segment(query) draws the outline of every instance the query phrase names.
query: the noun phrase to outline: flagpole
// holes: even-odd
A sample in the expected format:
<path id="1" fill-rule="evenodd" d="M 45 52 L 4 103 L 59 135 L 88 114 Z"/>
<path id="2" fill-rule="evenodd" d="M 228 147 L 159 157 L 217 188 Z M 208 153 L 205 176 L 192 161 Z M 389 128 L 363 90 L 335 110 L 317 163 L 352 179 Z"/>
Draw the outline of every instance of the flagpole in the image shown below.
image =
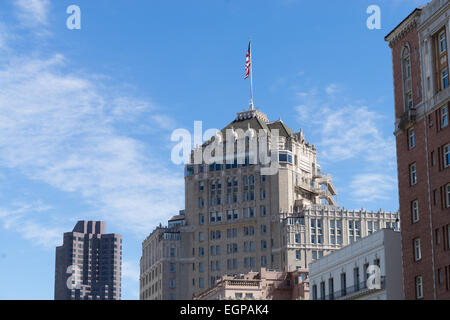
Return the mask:
<path id="1" fill-rule="evenodd" d="M 251 39 L 249 44 L 250 48 L 250 85 L 251 97 L 250 106 L 250 110 L 254 110 L 253 95 L 253 88 L 252 73 L 253 63 L 252 58 L 252 54 Z"/>

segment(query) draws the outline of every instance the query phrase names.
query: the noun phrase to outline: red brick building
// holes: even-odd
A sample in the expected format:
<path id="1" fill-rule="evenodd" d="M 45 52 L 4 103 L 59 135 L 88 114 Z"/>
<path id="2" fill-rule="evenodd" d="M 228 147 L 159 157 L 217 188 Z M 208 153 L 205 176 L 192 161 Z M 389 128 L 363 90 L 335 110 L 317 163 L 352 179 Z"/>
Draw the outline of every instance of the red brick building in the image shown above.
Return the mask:
<path id="1" fill-rule="evenodd" d="M 449 116 L 450 98 L 448 52 L 450 1 L 434 0 L 425 6 L 415 10 L 390 33 L 385 38 L 392 50 L 395 103 L 396 133 L 400 211 L 402 224 L 402 245 L 405 299 L 450 299 L 450 135 Z"/>

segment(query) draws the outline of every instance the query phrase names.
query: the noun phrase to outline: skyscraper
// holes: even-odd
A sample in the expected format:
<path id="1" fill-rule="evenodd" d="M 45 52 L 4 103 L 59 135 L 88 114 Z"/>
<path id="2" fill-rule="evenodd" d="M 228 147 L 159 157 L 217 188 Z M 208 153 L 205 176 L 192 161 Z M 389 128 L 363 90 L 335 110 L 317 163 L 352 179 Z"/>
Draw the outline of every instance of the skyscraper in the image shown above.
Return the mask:
<path id="1" fill-rule="evenodd" d="M 395 228 L 398 218 L 396 213 L 382 212 L 369 212 L 365 210 L 347 210 L 337 206 L 336 196 L 337 192 L 333 185 L 331 176 L 323 173 L 317 160 L 317 149 L 307 141 L 302 131 L 295 133 L 281 120 L 269 121 L 265 114 L 255 109 L 239 112 L 235 119 L 221 131 L 225 134 L 228 129 L 233 133 L 246 130 L 247 134 L 232 134 L 235 140 L 222 140 L 218 147 L 225 149 L 231 145 L 245 145 L 242 149 L 234 148 L 234 153 L 225 155 L 226 161 L 219 159 L 213 163 L 200 162 L 196 163 L 195 159 L 199 152 L 206 153 L 208 148 L 221 139 L 216 136 L 193 150 L 190 163 L 185 168 L 185 211 L 181 225 L 156 230 L 143 244 L 143 254 L 141 262 L 141 299 L 165 299 L 158 291 L 171 286 L 163 281 L 171 281 L 175 285 L 183 295 L 175 295 L 175 299 L 189 299 L 214 286 L 216 281 L 224 275 L 238 275 L 266 268 L 279 271 L 289 272 L 308 268 L 309 263 L 383 228 Z M 251 136 L 257 137 L 258 152 L 265 144 L 272 160 L 274 154 L 277 170 L 271 174 L 263 173 L 268 164 L 252 163 Z M 162 281 L 154 290 L 153 276 L 155 272 Z M 271 141 L 261 140 L 261 131 L 272 137 Z M 171 270 L 163 266 L 167 260 L 174 264 Z M 170 276 L 166 278 L 163 272 L 169 272 Z M 166 256 L 172 251 L 174 256 Z"/>
<path id="2" fill-rule="evenodd" d="M 71 232 L 65 233 L 63 245 L 56 248 L 55 271 L 55 300 L 120 300 L 121 296 L 121 273 L 122 251 L 122 239 L 120 235 L 116 234 L 106 234 L 106 227 L 105 222 L 97 221 L 79 221 Z"/>
<path id="3" fill-rule="evenodd" d="M 402 224 L 402 240 L 405 299 L 450 299 L 450 139 L 449 116 L 450 98 L 448 52 L 450 0 L 435 0 L 422 7 L 415 10 L 407 17 L 391 32 L 385 38 L 392 50 L 393 75 L 394 81 L 396 126 L 395 131 L 397 151 L 400 209 Z"/>

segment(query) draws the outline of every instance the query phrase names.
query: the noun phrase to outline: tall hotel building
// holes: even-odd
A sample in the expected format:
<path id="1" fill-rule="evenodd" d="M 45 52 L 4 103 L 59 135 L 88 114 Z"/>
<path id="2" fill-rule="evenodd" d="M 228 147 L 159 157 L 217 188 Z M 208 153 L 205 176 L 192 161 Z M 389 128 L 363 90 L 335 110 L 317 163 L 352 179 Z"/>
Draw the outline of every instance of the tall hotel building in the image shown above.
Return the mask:
<path id="1" fill-rule="evenodd" d="M 317 160 L 316 146 L 307 143 L 302 131 L 295 133 L 280 120 L 272 122 L 260 111 L 251 109 L 237 114 L 237 118 L 224 129 L 243 130 L 254 129 L 257 133 L 263 129 L 269 136 L 276 129 L 279 133 L 278 141 L 279 151 L 279 171 L 274 175 L 261 175 L 261 165 L 250 164 L 247 157 L 244 164 L 187 164 L 185 170 L 185 213 L 171 219 L 167 228 L 157 228 L 144 242 L 142 247 L 140 299 L 190 299 L 210 288 L 224 275 L 240 275 L 263 268 L 286 272 L 308 268 L 309 263 L 383 228 L 394 228 L 398 220 L 398 214 L 383 212 L 351 211 L 338 207 L 335 198 L 337 193 L 330 176 L 323 174 Z M 212 141 L 207 141 L 199 150 L 204 150 Z M 249 154 L 248 141 L 246 145 L 245 155 Z"/>
<path id="2" fill-rule="evenodd" d="M 415 10 L 390 33 L 385 38 L 392 50 L 392 56 L 395 98 L 396 135 L 398 170 L 400 210 L 402 223 L 402 240 L 405 299 L 450 299 L 450 150 L 449 103 L 450 98 L 448 52 L 450 5 L 449 0 L 434 0 L 424 6 Z"/>
<path id="3" fill-rule="evenodd" d="M 121 300 L 121 273 L 122 251 L 122 239 L 120 235 L 116 234 L 106 234 L 106 227 L 105 222 L 95 221 L 79 221 L 71 232 L 65 233 L 63 245 L 56 248 L 55 275 L 55 300 Z"/>

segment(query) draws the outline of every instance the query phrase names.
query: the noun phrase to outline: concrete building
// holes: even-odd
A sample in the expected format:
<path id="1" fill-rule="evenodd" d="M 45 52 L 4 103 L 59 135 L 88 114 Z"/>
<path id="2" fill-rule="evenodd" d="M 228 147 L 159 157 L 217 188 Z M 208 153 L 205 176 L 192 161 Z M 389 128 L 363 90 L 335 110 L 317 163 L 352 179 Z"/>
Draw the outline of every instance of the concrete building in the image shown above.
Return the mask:
<path id="1" fill-rule="evenodd" d="M 180 214 L 170 219 L 167 227 L 159 226 L 143 241 L 142 248 L 142 256 L 140 260 L 140 300 L 180 300 L 188 298 L 189 279 L 187 276 L 189 272 L 188 268 L 191 268 L 194 262 L 194 258 L 189 258 L 189 237 L 190 233 L 186 232 L 184 211 L 180 211 Z"/>
<path id="2" fill-rule="evenodd" d="M 178 299 L 189 299 L 215 286 L 217 280 L 226 275 L 234 276 L 260 270 L 264 268 L 286 272 L 306 269 L 310 262 L 385 227 L 393 227 L 398 221 L 398 214 L 384 212 L 350 211 L 337 206 L 336 196 L 337 192 L 330 176 L 323 173 L 317 161 L 317 152 L 315 147 L 306 141 L 302 131 L 295 133 L 281 120 L 270 122 L 265 114 L 256 109 L 238 113 L 236 119 L 222 130 L 261 130 L 272 135 L 276 129 L 280 133 L 277 142 L 279 149 L 278 173 L 271 175 L 262 175 L 263 165 L 249 163 L 250 148 L 245 136 L 238 137 L 234 144 L 245 143 L 245 161 L 239 164 L 237 150 L 232 163 L 188 164 L 185 169 L 186 208 L 182 226 L 177 229 L 182 240 L 175 243 L 181 247 L 176 253 L 181 272 L 171 273 L 167 281 L 175 280 L 176 289 L 171 295 L 152 294 L 151 298 L 167 299 L 171 297 Z M 141 267 L 141 280 L 145 279 L 145 286 L 141 286 L 141 297 L 148 297 L 147 272 L 156 268 L 165 257 L 162 249 L 166 242 L 157 240 L 169 230 L 164 229 L 155 231 L 144 243 L 143 257 L 153 257 L 143 259 L 145 267 Z M 197 150 L 204 151 L 211 143 L 211 139 L 194 150 L 191 157 L 193 161 Z M 165 288 L 168 284 L 163 281 L 157 288 Z M 270 141 L 267 149 L 272 152 Z"/>
<path id="3" fill-rule="evenodd" d="M 186 169 L 185 185 L 186 199 L 186 224 L 191 227 L 191 257 L 196 258 L 189 275 L 191 279 L 190 296 L 196 295 L 215 285 L 216 280 L 225 274 L 244 274 L 266 268 L 273 270 L 286 271 L 306 268 L 310 262 L 368 234 L 377 228 L 396 223 L 397 214 L 378 212 L 354 212 L 337 207 L 336 192 L 331 176 L 323 173 L 317 159 L 317 151 L 314 145 L 307 142 L 301 129 L 296 134 L 281 120 L 270 122 L 265 114 L 257 110 L 251 110 L 238 113 L 236 119 L 222 130 L 262 130 L 270 134 L 278 129 L 279 169 L 275 175 L 263 175 L 261 164 L 249 165 L 248 156 L 251 152 L 248 141 L 244 141 L 246 158 L 244 164 L 238 165 L 236 152 L 233 164 L 187 164 Z M 200 149 L 204 151 L 212 141 L 208 141 Z M 236 144 L 247 137 L 237 137 Z M 366 228 L 370 220 L 371 229 Z M 196 154 L 194 149 L 192 160 Z M 270 144 L 267 149 L 272 150 Z"/>
<path id="4" fill-rule="evenodd" d="M 391 229 L 383 229 L 363 239 L 330 254 L 317 261 L 311 263 L 309 267 L 311 291 L 310 296 L 311 300 L 404 300 L 403 287 L 401 247 L 401 237 L 400 233 Z M 371 275 L 379 276 L 378 286 L 370 286 L 376 282 L 371 281 Z M 379 271 L 377 275 L 368 266 L 377 266 Z"/>
<path id="5" fill-rule="evenodd" d="M 446 0 L 435 0 L 422 7 L 415 10 L 390 33 L 386 37 L 392 52 L 395 99 L 395 131 L 397 151 L 400 208 L 402 224 L 404 283 L 406 299 L 450 299 L 450 151 L 449 104 L 450 99 L 448 53 L 450 2 Z"/>
<path id="6" fill-rule="evenodd" d="M 282 272 L 267 270 L 263 267 L 260 272 L 251 272 L 245 275 L 233 276 L 223 276 L 216 282 L 215 286 L 207 290 L 194 298 L 194 300 L 240 300 L 244 299 L 253 300 L 309 300 L 309 288 L 308 271 L 304 270 L 298 270 L 291 272 Z"/>
<path id="7" fill-rule="evenodd" d="M 63 245 L 56 248 L 55 271 L 55 300 L 121 300 L 121 274 L 122 252 L 122 240 L 121 235 L 115 234 L 106 234 L 106 226 L 105 222 L 97 221 L 79 221 L 71 232 L 64 233 Z"/>

